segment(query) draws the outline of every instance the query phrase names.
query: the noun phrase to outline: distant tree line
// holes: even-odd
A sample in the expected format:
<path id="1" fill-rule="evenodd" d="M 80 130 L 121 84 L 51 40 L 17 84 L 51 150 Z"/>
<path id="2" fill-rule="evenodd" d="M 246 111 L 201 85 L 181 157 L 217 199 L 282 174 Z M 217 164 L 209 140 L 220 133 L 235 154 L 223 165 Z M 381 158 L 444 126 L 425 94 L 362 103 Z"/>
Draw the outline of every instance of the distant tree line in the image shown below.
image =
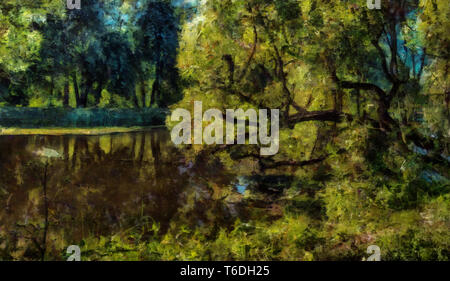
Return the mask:
<path id="1" fill-rule="evenodd" d="M 67 9 L 66 1 L 52 0 L 26 0 L 19 3 L 10 0 L 0 2 L 0 105 L 44 107 L 50 106 L 79 107 L 107 106 L 112 107 L 144 107 L 153 106 L 164 107 L 180 99 L 180 87 L 176 60 L 178 45 L 179 24 L 186 13 L 181 5 L 175 5 L 168 0 L 83 0 L 81 9 Z"/>

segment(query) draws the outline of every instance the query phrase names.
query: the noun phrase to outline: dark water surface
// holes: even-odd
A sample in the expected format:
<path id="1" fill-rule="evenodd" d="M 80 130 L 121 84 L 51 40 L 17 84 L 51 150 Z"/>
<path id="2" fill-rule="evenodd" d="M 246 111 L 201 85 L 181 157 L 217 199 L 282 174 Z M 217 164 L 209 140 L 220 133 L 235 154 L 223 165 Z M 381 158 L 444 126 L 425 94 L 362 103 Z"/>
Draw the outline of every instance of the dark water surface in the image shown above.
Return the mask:
<path id="1" fill-rule="evenodd" d="M 5 249 L 10 253 L 25 251 L 30 244 L 42 245 L 42 237 L 46 234 L 46 251 L 60 251 L 72 243 L 76 243 L 87 237 L 96 237 L 109 235 L 156 222 L 163 233 L 172 224 L 180 223 L 194 225 L 227 226 L 238 218 L 245 219 L 246 211 L 242 199 L 245 186 L 240 183 L 239 175 L 226 173 L 219 164 L 205 163 L 194 163 L 184 158 L 183 154 L 172 144 L 169 133 L 164 128 L 145 132 L 91 136 L 0 136 L 0 202 L 3 207 L 0 211 L 0 238 L 13 240 L 14 249 Z M 48 158 L 41 152 L 45 149 L 55 150 L 61 157 Z M 17 255 L 27 255 L 23 252 Z"/>

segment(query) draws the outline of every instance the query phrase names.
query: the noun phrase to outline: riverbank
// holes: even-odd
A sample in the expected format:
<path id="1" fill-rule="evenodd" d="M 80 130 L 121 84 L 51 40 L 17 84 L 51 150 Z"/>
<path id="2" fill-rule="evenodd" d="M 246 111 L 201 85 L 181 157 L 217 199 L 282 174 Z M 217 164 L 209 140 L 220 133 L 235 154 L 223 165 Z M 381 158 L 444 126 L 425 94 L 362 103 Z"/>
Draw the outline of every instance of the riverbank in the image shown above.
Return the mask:
<path id="1" fill-rule="evenodd" d="M 80 130 L 78 132 L 90 131 L 110 133 L 112 128 L 124 128 L 121 130 L 134 130 L 146 127 L 163 126 L 165 122 L 167 111 L 157 108 L 129 109 L 79 108 L 75 109 L 61 108 L 26 108 L 4 107 L 0 109 L 0 128 L 8 133 L 17 132 L 27 133 L 33 131 L 28 129 L 36 129 L 48 131 L 53 131 L 59 134 L 65 130 L 72 131 Z M 100 130 L 98 129 L 108 127 L 108 129 Z M 90 130 L 81 130 L 86 128 Z"/>
<path id="2" fill-rule="evenodd" d="M 160 126 L 138 127 L 111 127 L 79 128 L 60 128 L 56 127 L 52 128 L 0 128 L 0 136 L 5 135 L 46 135 L 50 136 L 69 135 L 86 135 L 88 136 L 105 135 L 117 133 L 126 133 L 141 132 L 150 130 L 151 129 L 162 128 L 165 126 Z"/>

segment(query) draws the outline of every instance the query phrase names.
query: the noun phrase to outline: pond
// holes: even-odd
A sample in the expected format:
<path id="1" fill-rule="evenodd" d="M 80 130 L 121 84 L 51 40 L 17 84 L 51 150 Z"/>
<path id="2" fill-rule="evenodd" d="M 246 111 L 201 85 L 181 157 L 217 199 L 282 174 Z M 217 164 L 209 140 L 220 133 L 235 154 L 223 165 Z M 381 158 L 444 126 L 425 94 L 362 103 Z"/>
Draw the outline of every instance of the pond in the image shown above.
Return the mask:
<path id="1" fill-rule="evenodd" d="M 244 221 L 248 215 L 247 211 L 252 203 L 244 200 L 249 180 L 237 173 L 226 172 L 218 161 L 190 161 L 172 143 L 166 129 L 153 129 L 142 132 L 123 133 L 94 136 L 71 135 L 57 136 L 34 135 L 22 136 L 0 136 L 0 201 L 3 207 L 0 211 L 0 237 L 15 241 L 13 248 L 5 250 L 13 257 L 36 258 L 42 249 L 56 256 L 69 245 L 80 242 L 87 237 L 107 236 L 134 228 L 156 223 L 163 234 L 171 224 L 183 223 L 194 227 L 206 225 L 222 227 L 230 226 L 238 218 Z M 47 158 L 43 152 L 53 152 Z"/>

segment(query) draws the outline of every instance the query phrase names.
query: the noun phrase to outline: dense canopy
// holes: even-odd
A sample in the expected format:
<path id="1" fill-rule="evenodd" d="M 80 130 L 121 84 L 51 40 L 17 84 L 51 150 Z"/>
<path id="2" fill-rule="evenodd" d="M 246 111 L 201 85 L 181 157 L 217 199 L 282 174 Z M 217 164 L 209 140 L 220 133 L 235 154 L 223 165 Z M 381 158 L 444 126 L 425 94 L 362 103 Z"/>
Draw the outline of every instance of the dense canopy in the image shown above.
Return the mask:
<path id="1" fill-rule="evenodd" d="M 83 0 L 81 10 L 68 10 L 61 0 L 7 0 L 0 1 L 0 107 L 58 107 L 137 108 L 155 107 L 172 110 L 180 107 L 193 112 L 195 101 L 203 101 L 203 109 L 280 109 L 280 150 L 275 156 L 260 156 L 258 145 L 187 145 L 177 147 L 186 163 L 217 167 L 228 173 L 240 174 L 239 181 L 256 183 L 257 189 L 242 194 L 240 203 L 249 206 L 266 204 L 262 211 L 256 208 L 230 226 L 221 227 L 222 217 L 214 217 L 214 212 L 203 210 L 204 220 L 193 222 L 189 212 L 213 198 L 215 211 L 238 196 L 223 191 L 214 176 L 206 177 L 205 191 L 193 183 L 186 192 L 176 186 L 187 202 L 176 211 L 176 220 L 161 233 L 157 224 L 133 225 L 135 232 L 120 232 L 106 243 L 105 238 L 87 237 L 84 250 L 89 259 L 101 259 L 118 244 L 130 250 L 133 254 L 115 251 L 116 258 L 181 260 L 315 260 L 361 259 L 368 244 L 382 247 L 385 260 L 448 260 L 450 256 L 450 80 L 450 6 L 447 0 L 404 0 L 382 1 L 381 9 L 368 9 L 366 0 L 213 0 L 191 1 L 147 0 Z M 130 153 L 125 148 L 115 153 L 129 153 L 138 178 L 148 176 L 148 166 L 169 180 L 170 176 L 138 157 L 138 151 L 144 151 L 145 135 L 140 150 L 135 149 L 139 140 L 133 139 Z M 156 140 L 151 139 L 152 158 L 158 166 L 162 158 Z M 88 142 L 78 150 L 90 152 Z M 168 118 L 167 126 L 170 130 L 176 124 Z M 95 156 L 95 160 L 102 164 L 105 158 Z M 133 210 L 133 218 L 140 216 Z"/>

